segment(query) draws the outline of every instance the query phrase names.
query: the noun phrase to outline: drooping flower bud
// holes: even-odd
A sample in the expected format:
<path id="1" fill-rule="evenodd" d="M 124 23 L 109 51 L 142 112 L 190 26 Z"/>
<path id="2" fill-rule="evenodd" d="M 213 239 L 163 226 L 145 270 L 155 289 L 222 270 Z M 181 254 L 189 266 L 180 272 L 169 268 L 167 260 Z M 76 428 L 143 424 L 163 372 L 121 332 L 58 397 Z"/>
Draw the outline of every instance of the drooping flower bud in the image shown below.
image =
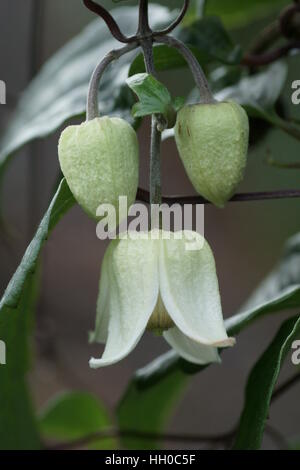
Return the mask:
<path id="1" fill-rule="evenodd" d="M 67 127 L 63 132 L 60 138 L 58 151 L 61 168 L 74 197 L 87 214 L 97 220 L 96 212 L 100 204 L 112 204 L 115 208 L 118 217 L 119 196 L 128 196 L 128 207 L 134 203 L 137 193 L 139 170 L 139 153 L 136 132 L 125 120 L 114 117 L 101 117 L 85 122 L 80 125 Z"/>
<path id="2" fill-rule="evenodd" d="M 185 106 L 178 112 L 175 134 L 178 150 L 186 171 L 194 187 L 199 194 L 219 207 L 223 207 L 228 200 L 232 197 L 243 177 L 246 166 L 249 136 L 249 123 L 247 115 L 241 106 L 234 102 L 218 102 L 210 104 L 200 104 Z"/>

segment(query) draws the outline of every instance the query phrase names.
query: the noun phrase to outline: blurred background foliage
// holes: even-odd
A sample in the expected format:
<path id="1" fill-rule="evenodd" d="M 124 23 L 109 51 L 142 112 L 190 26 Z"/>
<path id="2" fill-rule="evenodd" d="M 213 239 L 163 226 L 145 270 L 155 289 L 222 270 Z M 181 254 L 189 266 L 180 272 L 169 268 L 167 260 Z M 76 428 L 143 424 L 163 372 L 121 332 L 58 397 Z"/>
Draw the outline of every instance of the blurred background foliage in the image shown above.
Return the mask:
<path id="1" fill-rule="evenodd" d="M 1 0 L 1 35 L 10 47 L 1 47 L 1 77 L 8 86 L 7 105 L 0 108 L 1 137 L 0 166 L 3 182 L 1 201 L 6 227 L 2 230 L 0 278 L 2 292 L 19 266 L 0 303 L 0 338 L 7 341 L 7 365 L 0 368 L 0 448 L 38 448 L 47 445 L 98 448 L 128 447 L 141 448 L 193 446 L 187 442 L 160 441 L 152 434 L 164 432 L 213 435 L 235 428 L 243 411 L 235 445 L 239 448 L 259 448 L 272 393 L 285 356 L 289 357 L 291 340 L 298 334 L 298 317 L 290 318 L 275 335 L 284 318 L 300 305 L 299 295 L 298 238 L 290 243 L 278 269 L 247 303 L 247 316 L 230 318 L 227 326 L 234 335 L 243 330 L 234 349 L 223 354 L 223 366 L 214 365 L 201 371 L 169 353 L 156 360 L 166 350 L 163 342 L 147 334 L 135 352 L 121 364 L 96 372 L 88 369 L 88 357 L 99 353 L 99 347 L 87 345 L 87 331 L 93 327 L 100 263 L 107 244 L 96 240 L 94 226 L 76 205 L 65 183 L 61 184 L 47 212 L 47 208 L 60 179 L 57 156 L 57 139 L 62 125 L 67 119 L 82 120 L 87 84 L 92 69 L 105 52 L 115 46 L 102 23 L 83 7 L 81 0 Z M 209 0 L 194 2 L 184 22 L 184 29 L 175 32 L 190 45 L 209 76 L 213 88 L 221 96 L 233 96 L 245 105 L 252 118 L 265 118 L 252 121 L 248 171 L 240 191 L 259 191 L 299 187 L 299 171 L 271 166 L 270 160 L 298 164 L 300 142 L 282 130 L 282 122 L 273 116 L 274 105 L 283 118 L 300 118 L 299 108 L 291 103 L 291 83 L 300 78 L 299 60 L 296 54 L 269 67 L 250 71 L 250 76 L 243 81 L 248 72 L 238 64 L 261 30 L 277 18 L 282 7 L 291 2 L 272 0 Z M 227 317 L 231 317 L 280 258 L 284 242 L 299 230 L 299 199 L 229 204 L 224 211 L 206 207 L 206 235 L 215 252 L 224 309 Z M 138 57 L 129 70 L 131 61 L 122 58 L 116 69 L 108 71 L 102 85 L 101 104 L 105 112 L 122 114 L 129 119 L 133 97 L 123 85 L 128 74 L 142 71 L 142 61 Z M 296 391 L 292 391 L 271 407 L 269 427 L 282 430 L 278 442 L 266 432 L 262 448 L 288 447 L 288 437 L 297 442 L 300 415 Z M 175 96 L 193 94 L 193 82 L 179 57 L 160 48 L 156 53 L 161 78 Z M 163 146 L 164 193 L 192 194 L 193 190 L 184 172 L 172 140 L 166 140 Z M 139 129 L 141 148 L 141 186 L 146 188 L 148 183 L 149 124 L 146 120 Z M 122 1 L 117 6 L 109 0 L 101 2 L 106 7 L 126 8 L 113 14 L 121 22 L 124 32 L 134 32 L 131 6 L 136 7 L 137 1 Z M 182 1 L 157 2 L 166 9 L 155 8 L 150 16 L 153 25 L 168 21 L 172 16 L 167 7 L 180 7 Z M 230 431 L 223 439 L 214 443 L 217 447 L 232 444 L 233 437 Z M 20 260 L 44 213 L 43 221 L 19 267 Z M 287 360 L 280 380 L 296 372 Z M 249 323 L 267 314 L 267 318 L 244 330 Z M 251 368 L 251 373 L 244 403 L 244 389 Z M 27 378 L 33 395 L 29 398 L 26 386 Z M 28 337 L 35 354 L 28 354 Z M 205 13 L 204 21 L 196 18 L 199 14 Z M 258 386 L 261 400 L 256 404 Z M 78 39 L 65 46 L 78 33 Z M 257 417 L 253 408 L 261 410 Z M 280 315 L 269 315 L 280 310 Z"/>

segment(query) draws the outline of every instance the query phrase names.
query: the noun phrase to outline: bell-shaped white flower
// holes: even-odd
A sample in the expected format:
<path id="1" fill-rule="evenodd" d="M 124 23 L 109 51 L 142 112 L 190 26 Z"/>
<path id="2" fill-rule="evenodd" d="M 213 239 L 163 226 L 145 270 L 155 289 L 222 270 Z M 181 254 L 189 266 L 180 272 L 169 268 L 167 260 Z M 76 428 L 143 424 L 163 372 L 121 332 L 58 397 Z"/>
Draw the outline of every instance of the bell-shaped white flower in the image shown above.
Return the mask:
<path id="1" fill-rule="evenodd" d="M 168 343 L 185 359 L 196 364 L 203 364 L 220 361 L 217 348 L 232 346 L 236 341 L 232 338 L 228 338 L 224 325 L 214 258 L 208 243 L 198 233 L 187 231 L 174 233 L 155 230 L 151 232 L 130 234 L 128 239 L 121 238 L 110 243 L 103 260 L 97 309 L 96 328 L 90 340 L 106 344 L 104 352 L 100 359 L 91 358 L 90 367 L 95 368 L 111 365 L 123 359 L 134 349 L 146 329 L 161 332 Z M 198 247 L 191 249 L 191 240 L 197 240 Z"/>

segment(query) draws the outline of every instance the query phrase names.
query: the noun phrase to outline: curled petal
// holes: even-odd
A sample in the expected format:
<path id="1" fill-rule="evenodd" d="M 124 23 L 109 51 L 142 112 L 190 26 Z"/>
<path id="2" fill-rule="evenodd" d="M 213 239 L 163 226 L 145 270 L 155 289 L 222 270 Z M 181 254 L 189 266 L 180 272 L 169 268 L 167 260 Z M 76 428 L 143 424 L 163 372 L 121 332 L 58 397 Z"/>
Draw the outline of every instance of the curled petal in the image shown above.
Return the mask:
<path id="1" fill-rule="evenodd" d="M 199 240 L 200 235 L 189 231 L 184 231 L 181 239 L 176 239 L 174 235 L 168 240 L 160 240 L 159 269 L 161 297 L 168 312 L 175 324 L 184 335 L 197 343 L 218 347 L 232 346 L 236 341 L 232 338 L 228 338 L 224 324 L 214 258 L 208 243 L 201 236 L 202 242 L 197 249 L 197 244 L 191 245 L 191 237 L 195 237 Z"/>
<path id="2" fill-rule="evenodd" d="M 102 341 L 105 337 L 105 328 L 107 332 L 107 340 L 102 359 L 91 358 L 90 363 L 91 368 L 96 368 L 113 364 L 124 358 L 134 349 L 145 330 L 148 322 L 157 302 L 159 290 L 158 277 L 158 242 L 150 239 L 143 239 L 143 234 L 134 233 L 134 239 L 124 239 L 112 241 L 108 251 L 104 267 L 105 271 L 103 285 L 107 287 L 108 292 L 102 292 L 100 283 L 100 296 L 98 304 L 99 308 L 94 339 Z M 99 331 L 103 326 L 103 333 Z"/>
<path id="3" fill-rule="evenodd" d="M 113 248 L 113 243 L 111 243 L 106 251 L 102 262 L 100 278 L 99 287 L 99 291 L 97 303 L 96 318 L 96 323 L 94 332 L 90 332 L 90 342 L 106 343 L 108 335 L 109 313 L 109 267 L 110 253 Z"/>
<path id="4" fill-rule="evenodd" d="M 164 337 L 171 347 L 183 358 L 189 362 L 194 363 L 199 365 L 203 365 L 215 362 L 219 363 L 221 362 L 220 357 L 218 353 L 218 349 L 214 347 L 210 346 L 205 346 L 195 342 L 186 336 L 176 327 L 169 330 L 164 333 Z"/>

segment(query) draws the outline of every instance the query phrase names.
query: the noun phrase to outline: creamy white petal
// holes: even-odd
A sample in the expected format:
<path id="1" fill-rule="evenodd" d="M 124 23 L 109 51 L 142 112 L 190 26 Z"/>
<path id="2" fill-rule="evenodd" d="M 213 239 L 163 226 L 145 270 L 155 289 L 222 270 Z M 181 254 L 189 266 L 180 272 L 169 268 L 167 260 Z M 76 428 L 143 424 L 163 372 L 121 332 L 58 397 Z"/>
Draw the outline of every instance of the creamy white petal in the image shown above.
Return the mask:
<path id="1" fill-rule="evenodd" d="M 218 353 L 218 349 L 214 347 L 210 346 L 204 345 L 197 343 L 186 336 L 176 327 L 164 332 L 164 337 L 168 343 L 181 357 L 189 362 L 200 365 L 203 365 L 216 362 L 219 363 L 221 362 L 220 357 Z"/>
<path id="2" fill-rule="evenodd" d="M 90 342 L 106 343 L 108 335 L 109 311 L 109 267 L 110 253 L 113 247 L 112 242 L 107 249 L 104 256 L 102 263 L 99 286 L 99 291 L 97 303 L 96 316 L 96 322 L 95 331 L 90 333 L 90 337 L 89 338 Z"/>
<path id="3" fill-rule="evenodd" d="M 198 343 L 218 347 L 232 346 L 236 341 L 232 338 L 228 338 L 224 324 L 214 258 L 208 243 L 202 239 L 204 243 L 201 249 L 189 249 L 192 232 L 184 231 L 181 239 L 175 239 L 174 235 L 168 240 L 160 240 L 159 270 L 160 280 L 160 291 L 163 302 L 171 318 L 182 333 Z M 196 243 L 193 248 L 197 248 Z"/>
<path id="4" fill-rule="evenodd" d="M 108 289 L 107 300 L 99 300 L 99 305 L 104 305 L 108 312 L 103 314 L 104 319 L 108 313 L 108 334 L 105 349 L 101 359 L 91 358 L 90 363 L 91 368 L 96 368 L 114 364 L 128 355 L 135 347 L 146 328 L 148 322 L 157 302 L 159 290 L 158 263 L 158 242 L 150 239 L 143 239 L 143 234 L 135 233 L 133 239 L 124 239 L 113 241 L 108 253 L 107 263 L 108 281 Z"/>

